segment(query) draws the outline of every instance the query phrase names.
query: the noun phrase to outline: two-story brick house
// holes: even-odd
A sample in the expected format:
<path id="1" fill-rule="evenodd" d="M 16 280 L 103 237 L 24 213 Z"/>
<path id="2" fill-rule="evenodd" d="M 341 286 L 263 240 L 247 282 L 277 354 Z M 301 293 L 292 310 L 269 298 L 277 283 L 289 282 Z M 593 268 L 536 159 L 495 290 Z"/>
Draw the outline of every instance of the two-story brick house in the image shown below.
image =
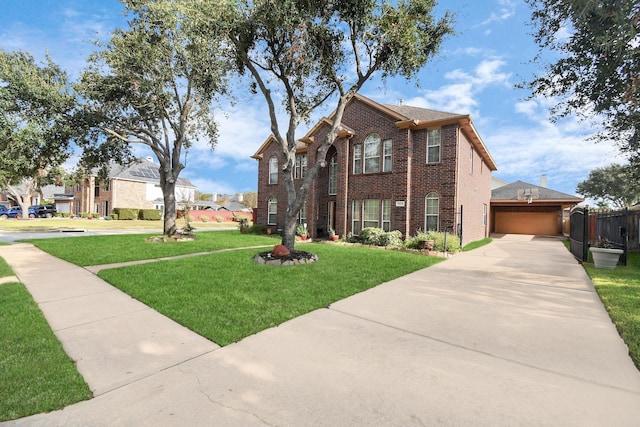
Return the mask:
<path id="1" fill-rule="evenodd" d="M 323 237 L 330 228 L 343 235 L 350 232 L 357 236 L 363 227 L 378 227 L 388 230 L 400 230 L 404 236 L 414 235 L 420 230 L 459 232 L 466 243 L 489 235 L 489 210 L 491 195 L 491 172 L 497 169 L 495 163 L 475 128 L 469 115 L 455 114 L 407 106 L 381 105 L 361 95 L 356 95 L 345 109 L 340 135 L 326 155 L 327 166 L 320 173 L 308 195 L 306 206 L 299 214 L 299 222 L 307 222 L 312 237 Z M 252 157 L 258 160 L 258 204 L 256 212 L 257 223 L 276 228 L 282 227 L 287 203 L 282 172 L 283 157 L 280 147 L 273 137 L 269 137 Z M 307 164 L 315 164 L 317 147 L 329 130 L 332 117 L 320 121 L 299 141 L 296 157 L 295 178 L 300 179 L 306 174 Z"/>

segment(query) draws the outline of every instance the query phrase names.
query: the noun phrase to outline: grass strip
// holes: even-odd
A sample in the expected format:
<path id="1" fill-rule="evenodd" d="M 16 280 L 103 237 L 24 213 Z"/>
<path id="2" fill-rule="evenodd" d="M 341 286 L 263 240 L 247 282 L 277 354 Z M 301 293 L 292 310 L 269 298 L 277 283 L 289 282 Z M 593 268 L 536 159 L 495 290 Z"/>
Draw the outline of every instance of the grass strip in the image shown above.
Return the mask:
<path id="1" fill-rule="evenodd" d="M 13 270 L 11 268 L 6 262 L 3 258 L 0 258 L 0 278 L 4 277 L 13 276 L 14 274 Z"/>
<path id="2" fill-rule="evenodd" d="M 146 238 L 159 234 L 134 234 L 53 238 L 24 240 L 55 256 L 80 266 L 98 265 L 146 259 L 150 259 L 230 248 L 236 248 L 263 245 L 274 245 L 280 242 L 280 237 L 249 234 L 242 234 L 234 229 L 229 231 L 217 231 L 197 232 L 195 240 L 191 241 L 167 243 L 159 242 L 147 242 Z"/>
<path id="3" fill-rule="evenodd" d="M 222 346 L 229 344 L 268 328 L 401 276 L 437 263 L 443 259 L 399 251 L 320 244 L 304 244 L 304 250 L 319 254 L 319 261 L 313 264 L 285 267 L 279 267 L 257 264 L 251 260 L 256 250 L 243 250 L 100 271 L 99 276 L 130 295 L 199 334 Z"/>
<path id="4" fill-rule="evenodd" d="M 493 241 L 493 239 L 491 238 L 485 238 L 483 239 L 471 242 L 466 245 L 461 249 L 464 251 L 470 251 L 481 247 L 487 245 Z"/>
<path id="5" fill-rule="evenodd" d="M 0 422 L 59 409 L 71 404 L 88 399 L 92 396 L 91 391 L 51 330 L 38 306 L 22 283 L 7 283 L 0 286 L 0 372 L 2 376 L 0 383 Z"/>
<path id="6" fill-rule="evenodd" d="M 594 284 L 595 288 L 622 338 L 628 346 L 630 355 L 636 366 L 640 369 L 640 253 L 628 253 L 627 266 L 617 266 L 615 270 L 596 269 L 592 263 L 583 263 L 584 267 Z"/>

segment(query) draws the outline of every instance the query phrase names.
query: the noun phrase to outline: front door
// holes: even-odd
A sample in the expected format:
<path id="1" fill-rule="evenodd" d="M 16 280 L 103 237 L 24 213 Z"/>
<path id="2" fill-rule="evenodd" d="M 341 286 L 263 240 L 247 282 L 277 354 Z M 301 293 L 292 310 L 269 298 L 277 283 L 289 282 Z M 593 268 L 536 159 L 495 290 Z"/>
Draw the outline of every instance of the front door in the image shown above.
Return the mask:
<path id="1" fill-rule="evenodd" d="M 336 207 L 336 203 L 335 201 L 332 201 L 328 202 L 328 216 L 327 231 L 331 229 L 335 230 L 335 219 Z"/>

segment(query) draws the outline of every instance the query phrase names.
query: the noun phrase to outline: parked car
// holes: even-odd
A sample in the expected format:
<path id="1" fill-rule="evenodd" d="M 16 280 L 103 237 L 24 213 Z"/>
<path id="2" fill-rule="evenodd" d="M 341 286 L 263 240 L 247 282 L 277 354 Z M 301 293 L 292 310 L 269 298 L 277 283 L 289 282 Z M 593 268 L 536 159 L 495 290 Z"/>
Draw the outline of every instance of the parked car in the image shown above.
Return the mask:
<path id="1" fill-rule="evenodd" d="M 23 216 L 21 207 L 17 206 L 16 206 L 9 208 L 7 212 L 7 216 L 10 218 L 22 218 Z M 35 206 L 30 206 L 28 209 L 28 214 L 29 218 L 34 218 L 38 216 L 37 207 Z"/>
<path id="2" fill-rule="evenodd" d="M 8 210 L 6 206 L 2 205 L 0 205 L 0 219 L 4 219 L 8 218 L 7 211 L 8 213 Z"/>
<path id="3" fill-rule="evenodd" d="M 49 218 L 53 217 L 56 212 L 56 209 L 54 205 L 50 204 L 46 204 L 44 205 L 40 205 L 32 206 L 30 207 L 30 211 L 31 213 L 31 208 L 35 208 L 36 216 L 43 218 Z"/>

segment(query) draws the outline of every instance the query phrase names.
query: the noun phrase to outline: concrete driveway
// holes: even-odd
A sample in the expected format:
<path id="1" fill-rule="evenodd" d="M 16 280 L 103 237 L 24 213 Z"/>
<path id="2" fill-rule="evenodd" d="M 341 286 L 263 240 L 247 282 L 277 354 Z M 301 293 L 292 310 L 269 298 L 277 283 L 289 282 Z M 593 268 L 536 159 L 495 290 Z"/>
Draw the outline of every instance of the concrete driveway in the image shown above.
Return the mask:
<path id="1" fill-rule="evenodd" d="M 433 267 L 410 274 L 245 339 L 240 342 L 185 361 L 92 399 L 61 410 L 7 423 L 11 425 L 93 425 L 170 426 L 186 425 L 247 426 L 349 426 L 358 425 L 401 426 L 462 425 L 485 426 L 637 426 L 640 422 L 640 376 L 585 273 L 558 239 L 527 236 L 503 236 L 484 248 L 456 256 Z"/>

